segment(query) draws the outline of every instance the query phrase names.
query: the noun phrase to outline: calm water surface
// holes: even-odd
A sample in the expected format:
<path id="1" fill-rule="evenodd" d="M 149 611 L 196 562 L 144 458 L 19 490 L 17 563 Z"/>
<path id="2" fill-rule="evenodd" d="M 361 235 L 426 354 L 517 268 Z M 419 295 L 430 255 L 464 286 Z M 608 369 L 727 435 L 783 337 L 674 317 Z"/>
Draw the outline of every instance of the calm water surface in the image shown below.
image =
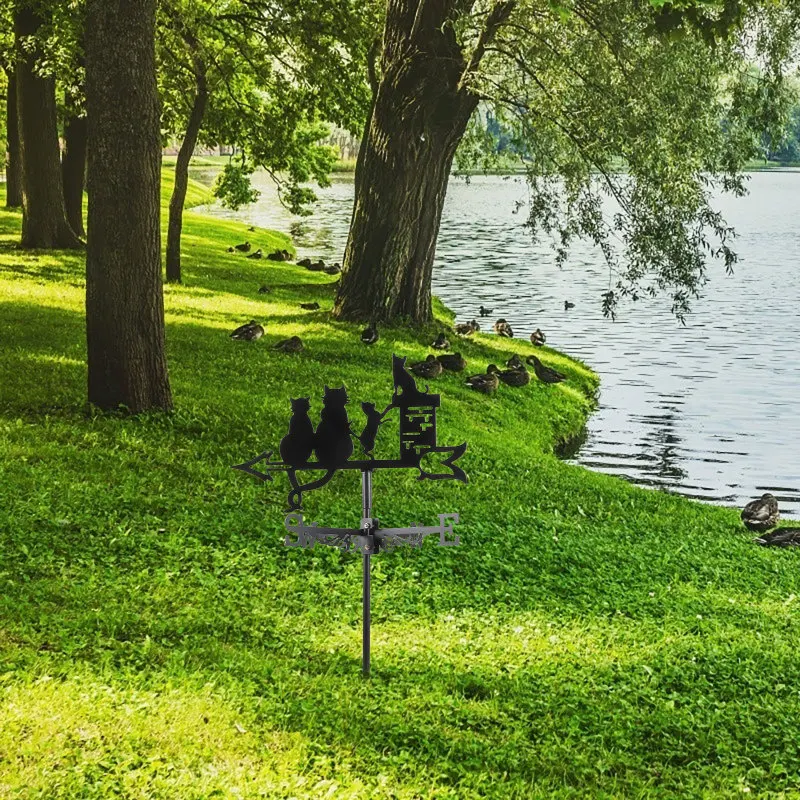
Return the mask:
<path id="1" fill-rule="evenodd" d="M 600 254 L 586 245 L 576 248 L 568 264 L 559 270 L 547 244 L 534 244 L 523 226 L 528 190 L 521 178 L 487 177 L 451 181 L 437 251 L 433 290 L 464 320 L 475 317 L 481 302 L 509 321 L 518 336 L 527 337 L 536 326 L 546 332 L 549 345 L 586 361 L 602 378 L 599 406 L 588 423 L 585 439 L 571 460 L 589 468 L 618 475 L 638 484 L 660 488 L 715 503 L 737 506 L 766 490 L 778 495 L 785 516 L 800 517 L 800 420 L 797 413 L 800 373 L 796 350 L 800 334 L 800 172 L 753 173 L 747 198 L 720 198 L 719 205 L 737 229 L 740 261 L 733 276 L 726 276 L 722 266 L 713 266 L 704 295 L 682 327 L 669 312 L 669 299 L 643 301 L 623 307 L 615 323 L 602 317 L 601 294 L 609 288 L 609 272 Z M 300 254 L 341 261 L 351 212 L 353 181 L 343 177 L 323 192 L 313 217 L 298 222 L 279 206 L 266 183 L 261 201 L 235 214 L 216 208 L 213 213 L 293 233 Z M 575 303 L 575 309 L 564 311 L 565 298 Z"/>

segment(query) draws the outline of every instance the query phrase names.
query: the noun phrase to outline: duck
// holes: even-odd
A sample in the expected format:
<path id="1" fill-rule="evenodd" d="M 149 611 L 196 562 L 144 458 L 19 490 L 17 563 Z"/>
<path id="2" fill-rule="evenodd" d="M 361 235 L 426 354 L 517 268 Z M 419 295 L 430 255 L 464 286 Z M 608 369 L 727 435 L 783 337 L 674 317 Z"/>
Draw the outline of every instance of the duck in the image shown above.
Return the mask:
<path id="1" fill-rule="evenodd" d="M 256 229 L 253 225 L 249 226 L 247 230 L 250 232 L 255 232 L 256 230 Z"/>
<path id="2" fill-rule="evenodd" d="M 367 328 L 363 330 L 360 337 L 362 342 L 367 345 L 371 345 L 377 342 L 379 338 L 379 335 L 377 327 L 373 322 Z"/>
<path id="3" fill-rule="evenodd" d="M 324 261 L 320 259 L 319 261 L 310 263 L 306 268 L 311 271 L 319 272 L 324 271 L 326 265 Z"/>
<path id="4" fill-rule="evenodd" d="M 338 262 L 331 265 L 326 265 L 323 269 L 324 272 L 329 275 L 336 275 L 341 274 L 342 270 L 341 266 Z"/>
<path id="5" fill-rule="evenodd" d="M 493 309 L 489 309 L 481 305 L 479 309 L 479 314 L 481 317 L 485 317 L 489 316 L 493 313 Z"/>
<path id="6" fill-rule="evenodd" d="M 757 544 L 764 546 L 774 546 L 779 547 L 800 546 L 800 528 L 796 527 L 784 527 L 773 530 L 754 540 Z"/>
<path id="7" fill-rule="evenodd" d="M 446 350 L 450 349 L 450 343 L 443 332 L 440 332 L 432 344 L 431 342 L 431 348 L 439 350 Z"/>
<path id="8" fill-rule="evenodd" d="M 251 245 L 249 241 L 245 241 L 244 243 L 235 245 L 235 250 L 242 252 L 249 252 L 251 249 Z"/>
<path id="9" fill-rule="evenodd" d="M 540 347 L 544 345 L 546 341 L 546 337 L 544 333 L 538 328 L 533 332 L 531 333 L 530 338 L 531 343 L 535 346 Z"/>
<path id="10" fill-rule="evenodd" d="M 778 502 L 774 495 L 765 492 L 760 498 L 747 503 L 741 513 L 741 518 L 744 524 L 749 530 L 762 533 L 776 526 L 780 518 Z"/>
<path id="11" fill-rule="evenodd" d="M 231 339 L 238 340 L 254 341 L 264 336 L 264 327 L 253 319 L 248 323 L 237 327 L 230 335 Z"/>
<path id="12" fill-rule="evenodd" d="M 452 354 L 443 354 L 438 356 L 437 359 L 442 365 L 445 370 L 456 372 L 461 372 L 466 368 L 467 363 L 460 353 Z"/>
<path id="13" fill-rule="evenodd" d="M 304 348 L 304 346 L 299 336 L 294 336 L 288 339 L 283 340 L 274 345 L 272 349 L 286 353 L 292 354 L 301 352 Z"/>
<path id="14" fill-rule="evenodd" d="M 466 323 L 457 324 L 454 329 L 457 334 L 464 336 L 469 336 L 476 332 L 480 331 L 480 325 L 474 319 Z"/>
<path id="15" fill-rule="evenodd" d="M 282 248 L 281 252 L 283 256 L 283 261 L 287 261 L 285 262 L 291 261 L 293 257 L 291 253 L 287 250 Z"/>
<path id="16" fill-rule="evenodd" d="M 549 384 L 555 384 L 567 380 L 565 376 L 556 370 L 545 365 L 539 360 L 537 356 L 533 355 L 526 359 L 527 363 L 532 364 L 537 378 L 544 383 Z"/>
<path id="17" fill-rule="evenodd" d="M 263 285 L 259 288 L 258 293 L 261 294 L 267 294 L 271 293 L 271 289 L 267 285 Z"/>
<path id="18" fill-rule="evenodd" d="M 500 371 L 498 371 L 497 375 L 500 381 L 509 386 L 516 387 L 522 387 L 530 384 L 530 375 L 523 363 L 521 366 Z"/>
<path id="19" fill-rule="evenodd" d="M 567 300 L 565 300 L 564 303 L 564 307 L 565 311 L 569 310 L 575 307 L 575 303 Z"/>
<path id="20" fill-rule="evenodd" d="M 443 366 L 432 353 L 427 357 L 425 361 L 415 363 L 410 366 L 410 370 L 419 377 L 426 378 L 437 378 L 442 374 Z"/>
<path id="21" fill-rule="evenodd" d="M 254 259 L 258 260 L 263 258 L 263 253 L 261 249 L 260 248 L 255 251 L 247 256 L 248 259 Z"/>
<path id="22" fill-rule="evenodd" d="M 285 251 L 279 250 L 275 250 L 267 255 L 267 259 L 280 262 L 285 260 L 283 253 Z"/>
<path id="23" fill-rule="evenodd" d="M 509 338 L 513 338 L 513 332 L 509 323 L 505 319 L 501 318 L 495 322 L 493 329 L 497 335 Z"/>
<path id="24" fill-rule="evenodd" d="M 498 388 L 499 382 L 498 375 L 499 371 L 495 364 L 489 364 L 486 373 L 472 376 L 466 379 L 466 385 L 475 390 L 488 395 L 493 393 Z"/>
<path id="25" fill-rule="evenodd" d="M 525 365 L 518 354 L 514 354 L 505 362 L 507 367 L 511 369 L 525 369 Z"/>
<path id="26" fill-rule="evenodd" d="M 307 268 L 311 266 L 312 262 L 310 258 L 304 258 L 296 262 L 298 266 L 302 267 Z"/>
<path id="27" fill-rule="evenodd" d="M 310 311 L 318 310 L 320 307 L 319 303 L 315 302 L 309 303 L 301 303 L 300 306 L 302 309 Z"/>
<path id="28" fill-rule="evenodd" d="M 226 251 L 226 252 L 231 253 L 235 253 L 236 251 L 234 247 L 233 246 L 229 246 Z"/>

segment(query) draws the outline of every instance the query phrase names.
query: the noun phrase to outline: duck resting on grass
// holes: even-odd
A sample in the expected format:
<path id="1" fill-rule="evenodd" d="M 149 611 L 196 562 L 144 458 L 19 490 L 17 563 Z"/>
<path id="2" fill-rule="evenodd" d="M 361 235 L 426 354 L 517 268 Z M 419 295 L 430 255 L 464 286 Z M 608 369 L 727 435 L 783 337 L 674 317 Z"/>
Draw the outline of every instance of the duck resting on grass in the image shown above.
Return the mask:
<path id="1" fill-rule="evenodd" d="M 752 531 L 762 533 L 776 526 L 780 518 L 778 503 L 777 499 L 770 493 L 764 493 L 760 498 L 747 503 L 741 513 L 741 518 L 745 526 Z"/>
<path id="2" fill-rule="evenodd" d="M 567 380 L 565 376 L 556 370 L 545 365 L 539 360 L 537 356 L 533 355 L 526 359 L 528 363 L 533 365 L 535 374 L 540 381 L 547 384 L 555 384 Z"/>
<path id="3" fill-rule="evenodd" d="M 471 388 L 487 395 L 495 392 L 499 384 L 499 380 L 498 376 L 499 370 L 495 364 L 489 364 L 486 373 L 472 376 L 466 379 L 466 385 Z"/>
<path id="4" fill-rule="evenodd" d="M 457 334 L 464 336 L 468 336 L 480 331 L 480 325 L 474 319 L 466 323 L 457 324 L 454 329 Z"/>
<path id="5" fill-rule="evenodd" d="M 271 293 L 271 288 L 264 284 L 258 290 L 259 294 L 267 294 Z"/>
<path id="6" fill-rule="evenodd" d="M 341 274 L 342 270 L 341 266 L 338 262 L 331 265 L 328 265 L 323 268 L 323 272 L 329 275 L 337 275 Z"/>
<path id="7" fill-rule="evenodd" d="M 419 377 L 431 379 L 439 377 L 442 373 L 443 369 L 443 364 L 432 354 L 427 357 L 425 361 L 415 363 L 410 366 L 410 370 Z"/>
<path id="8" fill-rule="evenodd" d="M 316 262 L 309 263 L 306 267 L 309 271 L 321 272 L 325 270 L 326 266 L 325 262 L 321 259 Z"/>
<path id="9" fill-rule="evenodd" d="M 431 345 L 432 349 L 442 350 L 446 350 L 450 349 L 450 343 L 443 332 L 440 332 L 434 341 Z"/>
<path id="10" fill-rule="evenodd" d="M 768 532 L 754 540 L 758 544 L 762 546 L 786 547 L 795 546 L 800 546 L 800 528 L 796 527 L 782 527 Z"/>
<path id="11" fill-rule="evenodd" d="M 497 335 L 508 338 L 513 338 L 513 332 L 509 323 L 505 319 L 501 318 L 494 323 L 494 330 Z"/>
<path id="12" fill-rule="evenodd" d="M 319 303 L 315 302 L 309 303 L 301 303 L 300 306 L 302 309 L 310 311 L 318 310 L 320 307 Z"/>
<path id="13" fill-rule="evenodd" d="M 264 329 L 262 325 L 258 324 L 255 320 L 252 320 L 248 323 L 237 327 L 230 335 L 231 338 L 235 340 L 254 341 L 260 338 L 264 335 Z"/>
<path id="14" fill-rule="evenodd" d="M 443 354 L 438 356 L 437 359 L 442 365 L 445 370 L 456 372 L 462 372 L 468 364 L 459 352 L 454 354 Z"/>
<path id="15" fill-rule="evenodd" d="M 500 371 L 497 374 L 500 381 L 509 386 L 516 387 L 522 387 L 530 384 L 530 375 L 523 363 L 520 366 Z"/>
<path id="16" fill-rule="evenodd" d="M 360 337 L 362 342 L 367 345 L 371 345 L 377 342 L 379 338 L 379 335 L 377 327 L 375 323 L 371 323 L 367 328 L 363 330 Z"/>
<path id="17" fill-rule="evenodd" d="M 546 337 L 544 333 L 538 328 L 531 334 L 530 339 L 531 343 L 535 346 L 540 347 L 544 345 L 546 341 Z"/>
<path id="18" fill-rule="evenodd" d="M 506 362 L 506 366 L 511 369 L 525 369 L 525 365 L 518 354 L 513 354 Z"/>
<path id="19" fill-rule="evenodd" d="M 251 245 L 249 241 L 245 241 L 244 243 L 235 245 L 235 250 L 242 252 L 249 252 L 251 248 Z"/>
<path id="20" fill-rule="evenodd" d="M 278 351 L 291 354 L 298 353 L 304 349 L 304 346 L 299 336 L 293 336 L 291 338 L 281 341 L 274 345 L 272 349 Z"/>
<path id="21" fill-rule="evenodd" d="M 248 255 L 247 257 L 248 259 L 252 259 L 259 260 L 263 258 L 263 253 L 261 249 L 259 248 L 254 252 Z"/>
<path id="22" fill-rule="evenodd" d="M 298 266 L 299 266 L 307 268 L 311 266 L 312 262 L 310 258 L 304 258 L 296 262 Z"/>

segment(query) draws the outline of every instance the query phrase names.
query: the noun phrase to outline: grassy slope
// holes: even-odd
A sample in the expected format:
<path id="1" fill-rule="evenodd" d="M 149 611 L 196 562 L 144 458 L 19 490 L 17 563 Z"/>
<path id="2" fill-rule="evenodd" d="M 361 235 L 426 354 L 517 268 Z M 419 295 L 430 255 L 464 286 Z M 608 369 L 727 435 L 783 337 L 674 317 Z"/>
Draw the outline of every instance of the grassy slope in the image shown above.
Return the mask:
<path id="1" fill-rule="evenodd" d="M 228 467 L 277 444 L 285 429 L 289 396 L 309 395 L 318 414 L 322 385 L 347 381 L 352 419 L 359 419 L 358 400 L 388 400 L 391 352 L 422 358 L 430 336 L 388 329 L 374 348 L 360 346 L 357 327 L 328 320 L 332 291 L 328 276 L 227 254 L 224 247 L 246 237 L 262 248 L 289 243 L 280 235 L 186 214 L 185 286 L 166 288 L 169 362 L 178 411 L 130 419 L 84 414 L 83 276 L 81 255 L 16 251 L 20 215 L 0 214 L 0 798 L 321 798 L 736 797 L 799 786 L 800 686 L 797 553 L 761 550 L 742 534 L 734 511 L 706 507 L 561 464 L 551 454 L 553 442 L 581 427 L 596 379 L 580 365 L 548 350 L 548 361 L 569 374 L 568 385 L 500 391 L 494 400 L 469 393 L 453 375 L 435 383 L 443 395 L 439 441 L 471 444 L 462 462 L 472 478 L 469 487 L 377 474 L 375 511 L 386 524 L 433 520 L 437 511 L 461 511 L 463 547 L 385 554 L 373 560 L 374 678 L 369 685 L 359 679 L 360 566 L 359 557 L 330 550 L 292 551 L 281 546 L 285 483 L 262 485 Z M 350 473 L 308 499 L 308 519 L 353 525 L 359 515 L 357 477 Z M 484 336 L 462 348 L 475 367 L 526 345 Z M 250 317 L 267 320 L 267 336 L 257 344 L 231 342 L 227 331 Z M 270 343 L 297 332 L 308 350 L 294 359 L 271 352 Z M 318 299 L 322 312 L 300 312 L 297 303 Z M 275 289 L 269 296 L 255 293 L 264 280 Z"/>

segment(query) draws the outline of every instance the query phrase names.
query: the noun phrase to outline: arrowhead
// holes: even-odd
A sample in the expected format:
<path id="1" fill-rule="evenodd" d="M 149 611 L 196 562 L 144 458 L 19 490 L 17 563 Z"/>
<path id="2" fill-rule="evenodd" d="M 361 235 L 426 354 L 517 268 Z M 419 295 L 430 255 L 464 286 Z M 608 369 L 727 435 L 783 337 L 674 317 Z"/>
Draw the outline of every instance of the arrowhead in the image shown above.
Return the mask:
<path id="1" fill-rule="evenodd" d="M 263 461 L 269 462 L 273 451 L 265 451 L 257 457 L 238 465 L 232 465 L 232 469 L 240 470 L 256 477 L 263 481 L 272 481 L 273 479 L 269 470 L 262 472 L 253 468 L 257 464 Z"/>

